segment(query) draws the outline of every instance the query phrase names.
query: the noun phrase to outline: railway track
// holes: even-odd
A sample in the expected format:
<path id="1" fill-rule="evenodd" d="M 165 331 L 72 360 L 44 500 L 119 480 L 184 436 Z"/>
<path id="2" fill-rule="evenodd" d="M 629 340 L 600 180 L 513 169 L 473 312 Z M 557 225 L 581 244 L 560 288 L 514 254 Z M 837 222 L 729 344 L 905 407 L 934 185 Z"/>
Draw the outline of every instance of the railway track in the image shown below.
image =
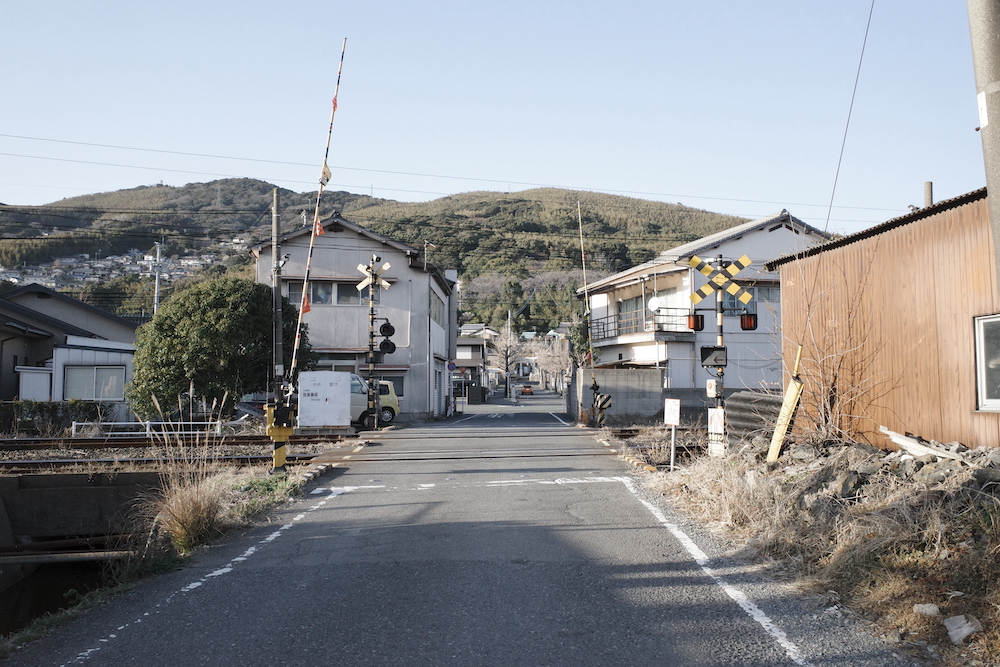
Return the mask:
<path id="1" fill-rule="evenodd" d="M 20 438 L 0 440 L 0 451 L 10 452 L 51 449 L 74 450 L 112 449 L 137 449 L 157 447 L 179 447 L 189 448 L 201 446 L 265 446 L 273 444 L 267 435 L 233 435 L 217 436 L 213 434 L 199 434 L 190 436 L 180 436 L 166 435 L 162 437 L 107 436 L 86 438 L 82 437 L 48 438 Z M 288 445 L 302 445 L 341 441 L 356 438 L 356 435 L 346 436 L 292 435 L 288 441 Z"/>
<path id="2" fill-rule="evenodd" d="M 94 471 L 104 467 L 127 468 L 131 470 L 139 470 L 146 469 L 155 470 L 177 461 L 193 465 L 205 464 L 262 465 L 270 464 L 274 457 L 270 454 L 256 454 L 244 455 L 236 454 L 214 456 L 186 457 L 175 459 L 160 457 L 136 458 L 87 458 L 65 459 L 14 459 L 0 460 L 0 470 L 3 474 L 34 473 L 45 471 L 71 472 L 75 469 Z M 310 462 L 315 456 L 314 454 L 285 456 L 288 464 L 301 464 Z"/>
<path id="3" fill-rule="evenodd" d="M 185 438 L 133 437 L 65 438 L 25 438 L 0 441 L 0 474 L 33 473 L 51 471 L 71 472 L 75 470 L 89 472 L 127 469 L 132 471 L 155 470 L 178 464 L 196 465 L 210 463 L 241 465 L 264 465 L 272 461 L 273 441 L 265 435 L 245 435 L 207 436 L 201 434 Z M 293 464 L 309 462 L 318 452 L 294 452 L 295 447 L 323 451 L 318 445 L 353 440 L 355 436 L 334 436 L 300 435 L 291 437 L 287 444 L 289 449 L 286 462 Z"/>

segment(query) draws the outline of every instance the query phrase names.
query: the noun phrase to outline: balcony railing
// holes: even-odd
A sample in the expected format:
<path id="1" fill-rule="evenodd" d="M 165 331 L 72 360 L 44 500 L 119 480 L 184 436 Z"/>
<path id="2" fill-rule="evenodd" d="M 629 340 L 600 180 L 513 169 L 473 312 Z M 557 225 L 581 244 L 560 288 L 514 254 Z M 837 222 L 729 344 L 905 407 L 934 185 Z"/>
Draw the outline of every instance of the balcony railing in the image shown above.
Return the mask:
<path id="1" fill-rule="evenodd" d="M 681 308 L 661 308 L 655 311 L 641 310 L 594 319 L 590 321 L 592 339 L 596 341 L 637 333 L 662 332 L 691 333 L 692 331 L 688 326 L 687 316 L 690 310 Z"/>

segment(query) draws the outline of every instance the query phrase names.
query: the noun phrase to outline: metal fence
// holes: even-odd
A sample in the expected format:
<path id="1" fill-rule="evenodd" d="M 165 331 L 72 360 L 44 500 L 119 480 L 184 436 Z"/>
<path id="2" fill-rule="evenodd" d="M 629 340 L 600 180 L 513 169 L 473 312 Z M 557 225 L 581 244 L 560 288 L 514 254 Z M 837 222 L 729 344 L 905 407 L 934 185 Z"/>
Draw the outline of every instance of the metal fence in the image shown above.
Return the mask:
<path id="1" fill-rule="evenodd" d="M 690 310 L 682 308 L 661 308 L 654 311 L 640 310 L 592 319 L 590 323 L 592 340 L 602 340 L 630 334 L 661 331 L 666 332 L 693 332 L 688 326 L 688 317 Z"/>

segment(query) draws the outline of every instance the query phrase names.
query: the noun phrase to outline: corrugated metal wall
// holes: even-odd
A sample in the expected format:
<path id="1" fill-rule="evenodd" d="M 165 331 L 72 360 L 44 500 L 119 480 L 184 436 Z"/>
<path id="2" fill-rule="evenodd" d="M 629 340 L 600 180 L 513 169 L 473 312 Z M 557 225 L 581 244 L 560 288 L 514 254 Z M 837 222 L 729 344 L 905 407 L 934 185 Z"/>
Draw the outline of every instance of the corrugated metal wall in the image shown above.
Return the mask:
<path id="1" fill-rule="evenodd" d="M 802 378 L 806 382 L 798 428 L 805 428 L 833 396 L 839 400 L 839 424 L 876 445 L 887 446 L 888 440 L 878 432 L 879 426 L 945 442 L 957 440 L 971 447 L 982 445 L 1000 446 L 1000 413 L 977 412 L 973 317 L 1000 312 L 987 202 L 985 198 L 942 210 L 930 216 L 844 246 L 781 266 L 784 355 L 786 366 L 792 366 L 798 345 L 803 345 Z"/>

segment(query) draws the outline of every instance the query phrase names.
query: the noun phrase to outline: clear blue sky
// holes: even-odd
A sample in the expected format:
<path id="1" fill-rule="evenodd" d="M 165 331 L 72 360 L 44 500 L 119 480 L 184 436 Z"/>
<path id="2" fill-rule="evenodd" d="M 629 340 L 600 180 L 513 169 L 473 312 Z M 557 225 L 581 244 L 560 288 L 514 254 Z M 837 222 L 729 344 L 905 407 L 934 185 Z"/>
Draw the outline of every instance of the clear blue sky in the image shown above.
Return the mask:
<path id="1" fill-rule="evenodd" d="M 871 0 L 651 1 L 446 0 L 325 2 L 52 0 L 5 3 L 0 49 L 0 202 L 16 205 L 43 204 L 71 196 L 162 183 L 177 185 L 226 177 L 254 177 L 300 192 L 315 190 L 322 161 L 342 39 L 347 47 L 329 162 L 334 176 L 327 187 L 412 202 L 473 190 L 517 191 L 541 185 L 605 191 L 751 217 L 784 209 L 821 228 L 833 195 L 830 231 L 859 231 L 923 204 L 923 182 L 932 180 L 938 201 L 985 185 L 966 6 L 958 0 L 876 0 L 835 197 L 834 183 Z"/>

